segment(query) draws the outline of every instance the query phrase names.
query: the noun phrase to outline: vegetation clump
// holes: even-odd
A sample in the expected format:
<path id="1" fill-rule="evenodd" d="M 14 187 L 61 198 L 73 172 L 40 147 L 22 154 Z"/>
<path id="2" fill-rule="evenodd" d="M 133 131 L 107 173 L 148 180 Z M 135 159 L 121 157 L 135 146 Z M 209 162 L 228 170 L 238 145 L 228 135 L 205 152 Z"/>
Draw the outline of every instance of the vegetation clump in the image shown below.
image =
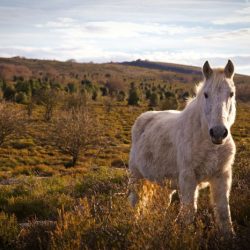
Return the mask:
<path id="1" fill-rule="evenodd" d="M 19 110 L 13 105 L 14 104 L 2 102 L 4 103 L 0 103 L 0 146 L 6 141 L 11 139 L 11 137 L 16 136 L 20 136 L 25 130 L 25 125 L 26 123 L 24 113 L 23 114 L 22 110 Z"/>
<path id="2" fill-rule="evenodd" d="M 72 166 L 75 166 L 79 158 L 80 154 L 86 152 L 86 151 L 90 145 L 96 145 L 98 142 L 98 135 L 98 126 L 97 128 L 98 123 L 94 119 L 89 110 L 85 107 L 86 108 L 73 109 L 67 112 L 62 112 L 56 120 L 54 126 L 53 133 L 51 136 L 55 146 L 64 153 L 68 153 L 72 158 Z"/>
<path id="3" fill-rule="evenodd" d="M 129 94 L 128 99 L 128 105 L 138 105 L 139 103 L 139 97 L 137 87 L 136 89 L 135 85 L 133 81 L 130 86 Z"/>

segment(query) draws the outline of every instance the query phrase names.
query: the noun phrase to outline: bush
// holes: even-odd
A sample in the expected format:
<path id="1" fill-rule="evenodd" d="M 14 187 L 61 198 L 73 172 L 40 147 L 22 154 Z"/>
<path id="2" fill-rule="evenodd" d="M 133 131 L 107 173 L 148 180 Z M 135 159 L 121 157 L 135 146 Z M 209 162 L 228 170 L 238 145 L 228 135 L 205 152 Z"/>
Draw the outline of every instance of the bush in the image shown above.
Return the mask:
<path id="1" fill-rule="evenodd" d="M 120 102 L 124 101 L 126 96 L 125 92 L 121 90 L 121 92 L 120 90 L 118 94 L 117 95 L 117 101 L 121 101 Z"/>
<path id="2" fill-rule="evenodd" d="M 12 197 L 8 199 L 8 203 L 4 209 L 10 213 L 14 213 L 17 217 L 17 218 L 22 220 L 27 219 L 35 218 L 42 219 L 55 219 L 57 214 L 57 210 L 63 206 L 68 209 L 73 206 L 74 202 L 73 198 L 65 194 L 56 193 L 58 194 L 43 193 L 39 194 L 34 193 L 24 196 Z"/>
<path id="3" fill-rule="evenodd" d="M 18 92 L 15 96 L 15 101 L 18 103 L 23 104 L 27 104 L 28 102 L 28 98 L 26 94 L 27 93 L 22 92 Z"/>
<path id="4" fill-rule="evenodd" d="M 150 95 L 149 102 L 149 107 L 154 107 L 158 106 L 159 99 L 157 94 L 154 92 Z"/>
<path id="5" fill-rule="evenodd" d="M 88 201 L 84 199 L 80 201 L 79 208 L 75 208 L 75 212 L 66 212 L 63 210 L 59 211 L 59 216 L 56 229 L 52 234 L 50 249 L 54 250 L 59 249 L 65 250 L 72 249 L 128 249 L 129 243 L 128 235 L 132 225 L 132 222 L 126 219 L 131 213 L 131 209 L 124 209 L 124 201 L 115 202 L 115 209 L 111 209 L 113 203 L 111 200 L 109 205 L 105 208 L 100 200 L 98 200 L 93 197 L 92 201 Z"/>
<path id="6" fill-rule="evenodd" d="M 161 101 L 160 105 L 160 109 L 163 110 L 176 110 L 178 107 L 178 103 L 175 97 L 169 97 L 167 98 L 162 101 Z"/>
<path id="7" fill-rule="evenodd" d="M 147 89 L 145 93 L 145 95 L 146 99 L 150 99 L 151 95 L 151 90 L 149 89 Z"/>
<path id="8" fill-rule="evenodd" d="M 135 83 L 131 83 L 130 90 L 129 90 L 128 105 L 138 105 L 139 99 L 138 91 L 137 90 L 134 84 Z"/>
<path id="9" fill-rule="evenodd" d="M 102 96 L 107 96 L 109 92 L 108 88 L 104 87 L 100 87 L 100 89 Z"/>
<path id="10" fill-rule="evenodd" d="M 75 191 L 78 197 L 79 196 L 86 195 L 86 196 L 90 196 L 96 194 L 108 195 L 124 190 L 126 187 L 126 179 L 127 177 L 122 169 L 118 169 L 105 167 L 101 167 L 96 170 L 89 171 L 86 175 L 85 173 L 83 180 L 76 184 Z"/>
<path id="11" fill-rule="evenodd" d="M 93 90 L 92 95 L 92 100 L 96 101 L 98 96 L 98 94 L 97 90 Z"/>
<path id="12" fill-rule="evenodd" d="M 75 83 L 68 83 L 67 86 L 67 91 L 72 94 L 73 93 L 77 92 L 77 87 Z"/>
<path id="13" fill-rule="evenodd" d="M 73 110 L 77 110 L 86 107 L 88 102 L 88 94 L 87 96 L 86 92 L 82 92 L 84 93 L 76 93 L 69 95 L 68 94 L 64 97 L 64 101 L 63 109 L 67 111 Z"/>
<path id="14" fill-rule="evenodd" d="M 45 109 L 44 116 L 45 121 L 49 121 L 51 120 L 55 109 L 58 103 L 59 96 L 58 91 L 59 90 L 53 89 L 41 89 L 39 95 L 39 99 L 40 103 L 44 106 Z"/>
<path id="15" fill-rule="evenodd" d="M 1 103 L 0 106 L 0 146 L 7 140 L 11 138 L 11 136 L 15 136 L 20 135 L 25 132 L 25 130 L 26 120 L 25 122 L 23 111 L 18 110 L 14 105 L 7 103 Z"/>
<path id="16" fill-rule="evenodd" d="M 15 86 L 16 92 L 22 92 L 26 94 L 26 95 L 30 95 L 31 91 L 31 86 L 30 82 L 26 81 L 18 81 Z"/>
<path id="17" fill-rule="evenodd" d="M 76 165 L 80 153 L 86 151 L 88 147 L 92 145 L 96 145 L 98 140 L 99 140 L 98 135 L 99 131 L 97 125 L 99 124 L 95 121 L 93 116 L 87 108 L 82 108 L 78 109 L 73 109 L 70 111 L 61 113 L 55 122 L 53 131 L 51 137 L 54 144 L 58 149 L 65 153 L 67 153 L 72 156 L 72 166 Z"/>
<path id="18" fill-rule="evenodd" d="M 15 97 L 16 92 L 14 87 L 12 86 L 6 86 L 6 88 L 4 88 L 3 92 L 3 96 L 5 100 L 9 101 L 13 101 Z"/>
<path id="19" fill-rule="evenodd" d="M 13 215 L 9 215 L 3 212 L 0 212 L 0 248 L 4 250 L 11 249 L 13 249 L 17 247 L 18 235 L 20 230 L 15 216 Z"/>
<path id="20" fill-rule="evenodd" d="M 124 90 L 125 86 L 124 87 L 124 82 L 120 79 L 109 79 L 106 84 L 105 86 L 108 90 L 110 94 L 111 95 L 115 96 L 120 91 Z"/>

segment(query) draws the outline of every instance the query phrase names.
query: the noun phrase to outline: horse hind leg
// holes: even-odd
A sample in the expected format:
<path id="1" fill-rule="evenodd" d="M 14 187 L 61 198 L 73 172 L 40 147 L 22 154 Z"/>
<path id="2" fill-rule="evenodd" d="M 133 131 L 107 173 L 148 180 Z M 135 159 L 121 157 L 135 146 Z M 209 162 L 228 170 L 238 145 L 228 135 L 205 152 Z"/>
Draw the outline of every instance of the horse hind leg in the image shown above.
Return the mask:
<path id="1" fill-rule="evenodd" d="M 136 195 L 137 195 L 137 202 L 136 204 L 135 215 L 137 219 L 143 218 L 151 211 L 153 203 L 153 198 L 156 190 L 154 185 L 148 181 L 144 180 L 141 180 L 139 183 Z"/>
<path id="2" fill-rule="evenodd" d="M 149 214 L 153 211 L 159 211 L 157 210 L 164 211 L 168 211 L 167 210 L 171 203 L 173 195 L 176 193 L 176 190 L 170 190 L 165 187 L 167 186 L 162 186 L 156 183 L 153 183 L 145 180 L 143 183 L 139 193 L 140 200 L 139 200 L 137 208 L 137 214 L 141 215 L 142 216 Z"/>
<path id="3" fill-rule="evenodd" d="M 142 176 L 136 168 L 130 170 L 129 185 L 128 190 L 129 188 L 129 196 L 128 196 L 130 203 L 133 208 L 135 208 L 135 215 L 137 219 L 141 218 L 141 216 L 145 215 L 151 203 L 150 203 L 154 194 L 154 190 L 151 185 L 148 181 L 144 180 Z"/>
<path id="4" fill-rule="evenodd" d="M 140 183 L 140 181 L 142 178 L 141 174 L 136 170 L 134 169 L 132 170 L 130 170 L 129 182 L 128 184 L 129 194 L 128 196 L 131 206 L 134 207 L 136 206 L 139 200 Z"/>

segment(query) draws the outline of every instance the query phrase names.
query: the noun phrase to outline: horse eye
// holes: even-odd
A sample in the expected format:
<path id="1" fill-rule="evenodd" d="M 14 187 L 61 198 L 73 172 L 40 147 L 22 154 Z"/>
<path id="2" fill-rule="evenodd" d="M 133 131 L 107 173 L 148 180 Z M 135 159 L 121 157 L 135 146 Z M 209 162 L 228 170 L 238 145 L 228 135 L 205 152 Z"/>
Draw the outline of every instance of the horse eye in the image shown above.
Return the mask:
<path id="1" fill-rule="evenodd" d="M 230 95 L 230 97 L 233 97 L 234 96 L 234 92 L 231 92 Z"/>
<path id="2" fill-rule="evenodd" d="M 208 98 L 208 94 L 206 93 L 204 93 L 204 97 L 207 98 Z"/>

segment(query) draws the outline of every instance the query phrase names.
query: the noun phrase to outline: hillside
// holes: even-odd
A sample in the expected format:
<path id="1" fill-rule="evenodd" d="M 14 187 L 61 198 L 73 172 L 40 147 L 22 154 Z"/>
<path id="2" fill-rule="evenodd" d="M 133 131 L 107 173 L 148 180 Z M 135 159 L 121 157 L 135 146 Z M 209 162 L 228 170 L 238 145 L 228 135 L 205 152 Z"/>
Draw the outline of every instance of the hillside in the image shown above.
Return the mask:
<path id="1" fill-rule="evenodd" d="M 31 59 L 28 59 L 17 57 L 12 58 L 0 58 L 0 77 L 8 80 L 12 80 L 14 75 L 18 76 L 21 75 L 26 78 L 48 76 L 64 82 L 66 77 L 67 80 L 75 80 L 83 78 L 87 76 L 97 80 L 102 80 L 109 77 L 124 77 L 134 79 L 144 78 L 159 79 L 170 76 L 172 81 L 179 81 L 184 82 L 184 79 L 189 82 L 190 74 L 195 74 L 197 79 L 201 77 L 200 69 L 187 66 L 174 65 L 170 66 L 170 64 L 162 64 L 151 62 L 145 62 L 141 61 L 118 63 L 105 63 L 101 64 L 89 63 L 79 63 L 70 61 L 66 62 L 54 61 Z"/>
<path id="2" fill-rule="evenodd" d="M 177 88 L 187 89 L 192 92 L 193 86 L 202 80 L 201 69 L 198 67 L 183 65 L 168 63 L 137 60 L 136 61 L 119 63 L 105 63 L 101 64 L 91 63 L 78 63 L 71 60 L 66 62 L 51 60 L 28 59 L 19 57 L 15 57 L 11 58 L 0 58 L 0 80 L 3 80 L 9 84 L 14 85 L 19 78 L 23 80 L 33 80 L 48 83 L 65 88 L 69 85 L 75 85 L 79 90 L 84 82 L 90 82 L 98 88 L 106 87 L 111 83 L 113 85 L 119 85 L 117 91 L 121 90 L 127 92 L 131 82 L 134 82 L 138 86 L 144 84 L 151 86 L 168 86 L 175 89 Z M 235 74 L 234 78 L 237 88 L 237 99 L 244 101 L 250 101 L 250 76 Z"/>
<path id="3" fill-rule="evenodd" d="M 189 74 L 202 75 L 201 73 L 201 69 L 198 67 L 184 65 L 169 63 L 158 62 L 154 62 L 146 60 L 142 60 L 138 59 L 139 60 L 128 62 L 124 62 L 120 64 L 124 65 L 135 66 L 144 68 L 161 70 L 174 72 L 177 73 Z"/>
<path id="4" fill-rule="evenodd" d="M 91 63 L 79 63 L 72 61 L 63 62 L 54 60 L 47 60 L 29 59 L 18 57 L 11 58 L 0 58 L 0 78 L 8 80 L 12 80 L 14 76 L 22 76 L 25 78 L 29 78 L 50 77 L 63 83 L 69 81 L 75 81 L 87 76 L 101 82 L 107 78 L 111 77 L 115 78 L 116 77 L 127 78 L 132 80 L 139 79 L 149 79 L 156 80 L 162 79 L 167 81 L 187 83 L 196 83 L 202 79 L 201 68 L 192 66 L 169 63 L 157 62 L 138 60 L 129 62 L 115 63 L 105 63 L 101 64 Z M 235 77 L 236 84 L 240 84 L 250 82 L 250 76 L 238 74 L 236 74 Z"/>

